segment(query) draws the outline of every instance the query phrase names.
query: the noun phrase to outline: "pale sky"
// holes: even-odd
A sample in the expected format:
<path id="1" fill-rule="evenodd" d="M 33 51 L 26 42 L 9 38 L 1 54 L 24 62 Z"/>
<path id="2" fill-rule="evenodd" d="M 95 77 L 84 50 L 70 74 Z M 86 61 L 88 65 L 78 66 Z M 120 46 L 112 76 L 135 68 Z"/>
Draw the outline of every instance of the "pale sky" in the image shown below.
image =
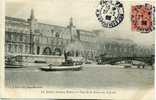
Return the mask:
<path id="1" fill-rule="evenodd" d="M 116 27 L 112 28 L 106 28 L 102 27 L 100 23 L 97 19 L 95 15 L 95 11 L 98 4 L 99 0 L 6 0 L 6 15 L 9 16 L 22 18 L 27 19 L 30 15 L 30 9 L 33 8 L 34 10 L 35 16 L 38 20 L 40 22 L 57 25 L 65 26 L 66 27 L 68 25 L 70 16 L 71 17 L 73 17 L 74 23 L 79 30 L 79 28 L 81 29 L 92 30 L 99 29 L 105 31 L 102 34 L 103 37 L 110 37 L 117 38 L 130 39 L 137 43 L 144 45 L 149 45 L 154 43 L 154 31 L 149 33 L 145 34 L 138 32 L 132 32 L 131 29 L 131 23 L 130 16 L 131 10 L 130 12 L 131 5 L 145 3 L 143 2 L 139 2 L 139 0 L 137 0 L 138 2 L 134 1 L 136 2 L 121 1 L 124 5 L 124 9 L 125 13 L 124 14 L 125 16 L 123 22 Z M 151 0 L 149 3 L 152 4 Z"/>

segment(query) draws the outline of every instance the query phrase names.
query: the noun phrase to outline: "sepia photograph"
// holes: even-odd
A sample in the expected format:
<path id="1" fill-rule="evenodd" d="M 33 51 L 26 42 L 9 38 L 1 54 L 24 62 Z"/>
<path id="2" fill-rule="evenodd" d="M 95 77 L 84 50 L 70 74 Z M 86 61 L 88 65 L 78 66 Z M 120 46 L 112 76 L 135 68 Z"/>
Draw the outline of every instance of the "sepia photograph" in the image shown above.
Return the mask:
<path id="1" fill-rule="evenodd" d="M 129 95 L 130 93 L 131 98 L 123 100 L 154 100 L 154 92 L 155 50 L 155 10 L 154 1 L 128 0 L 130 1 L 120 0 L 5 0 L 5 47 L 5 68 L 5 88 L 9 90 L 9 91 L 19 89 L 25 90 L 26 89 L 41 89 L 41 94 L 55 94 L 60 93 L 63 95 L 68 94 L 76 95 L 76 94 L 87 95 L 100 95 L 99 98 L 105 98 L 101 95 L 110 96 L 106 98 L 114 98 L 113 95 L 124 96 L 123 91 L 130 90 Z M 148 92 L 151 99 L 147 98 Z M 12 97 L 18 97 L 19 93 Z M 54 89 L 48 91 L 43 89 Z M 55 89 L 59 89 L 58 91 L 54 91 Z M 119 93 L 121 89 L 123 93 Z M 83 89 L 87 89 L 84 92 Z"/>

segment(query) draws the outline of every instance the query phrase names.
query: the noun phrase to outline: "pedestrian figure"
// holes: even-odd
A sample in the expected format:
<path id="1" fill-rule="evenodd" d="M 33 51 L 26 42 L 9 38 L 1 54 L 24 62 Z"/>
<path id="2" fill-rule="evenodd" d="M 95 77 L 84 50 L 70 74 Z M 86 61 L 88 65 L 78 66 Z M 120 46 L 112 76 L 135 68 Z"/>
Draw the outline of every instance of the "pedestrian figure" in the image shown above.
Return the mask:
<path id="1" fill-rule="evenodd" d="M 54 65 L 50 64 L 48 65 L 50 70 L 51 68 L 52 70 L 52 66 Z"/>

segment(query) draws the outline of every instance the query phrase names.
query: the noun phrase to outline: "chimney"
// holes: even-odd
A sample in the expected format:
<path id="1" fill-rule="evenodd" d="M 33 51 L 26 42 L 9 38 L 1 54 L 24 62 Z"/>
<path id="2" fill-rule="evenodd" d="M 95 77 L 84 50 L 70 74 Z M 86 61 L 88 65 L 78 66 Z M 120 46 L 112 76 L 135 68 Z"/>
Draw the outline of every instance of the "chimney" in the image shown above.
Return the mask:
<path id="1" fill-rule="evenodd" d="M 34 14 L 34 10 L 32 8 L 31 11 L 30 19 L 35 19 Z"/>

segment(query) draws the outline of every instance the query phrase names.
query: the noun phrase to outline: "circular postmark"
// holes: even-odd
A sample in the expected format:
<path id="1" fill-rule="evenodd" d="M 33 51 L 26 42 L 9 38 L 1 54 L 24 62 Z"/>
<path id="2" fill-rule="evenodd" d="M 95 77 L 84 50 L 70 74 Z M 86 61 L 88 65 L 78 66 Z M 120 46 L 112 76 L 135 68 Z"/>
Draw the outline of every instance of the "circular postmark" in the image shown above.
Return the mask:
<path id="1" fill-rule="evenodd" d="M 97 7 L 96 11 L 96 15 L 99 21 L 102 25 L 104 27 L 108 28 L 112 28 L 118 25 L 123 21 L 124 17 L 124 11 L 123 4 L 120 2 L 115 0 L 111 1 L 113 0 L 100 0 L 100 2 L 98 6 Z"/>

